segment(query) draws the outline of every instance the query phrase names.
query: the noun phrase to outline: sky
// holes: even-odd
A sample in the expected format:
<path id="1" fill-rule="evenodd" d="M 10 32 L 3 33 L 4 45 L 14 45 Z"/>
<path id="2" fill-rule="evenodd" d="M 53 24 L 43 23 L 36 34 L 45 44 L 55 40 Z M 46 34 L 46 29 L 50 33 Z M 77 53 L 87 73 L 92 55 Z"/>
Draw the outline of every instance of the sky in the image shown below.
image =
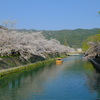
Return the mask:
<path id="1" fill-rule="evenodd" d="M 3 21 L 11 20 L 12 21 L 16 21 L 16 23 L 15 28 L 22 29 L 29 29 L 46 30 L 55 30 L 70 29 L 74 29 L 81 28 L 85 29 L 100 28 L 100 14 L 97 13 L 100 11 L 100 0 L 0 0 L 0 23 L 1 25 Z"/>

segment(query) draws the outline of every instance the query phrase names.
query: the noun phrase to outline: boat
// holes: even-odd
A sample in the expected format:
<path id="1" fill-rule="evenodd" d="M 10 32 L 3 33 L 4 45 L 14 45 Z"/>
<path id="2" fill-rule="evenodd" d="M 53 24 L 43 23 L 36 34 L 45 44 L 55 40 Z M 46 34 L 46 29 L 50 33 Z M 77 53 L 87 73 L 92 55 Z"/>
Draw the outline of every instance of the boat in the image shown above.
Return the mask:
<path id="1" fill-rule="evenodd" d="M 56 60 L 56 64 L 61 64 L 63 62 L 62 58 L 57 58 Z"/>

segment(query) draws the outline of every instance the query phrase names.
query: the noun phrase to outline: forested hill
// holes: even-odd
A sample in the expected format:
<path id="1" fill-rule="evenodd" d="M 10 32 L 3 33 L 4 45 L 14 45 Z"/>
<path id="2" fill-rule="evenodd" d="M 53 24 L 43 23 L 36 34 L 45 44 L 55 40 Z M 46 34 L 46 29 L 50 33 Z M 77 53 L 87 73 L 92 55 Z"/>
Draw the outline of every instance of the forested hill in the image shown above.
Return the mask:
<path id="1" fill-rule="evenodd" d="M 82 45 L 82 43 L 85 39 L 86 41 L 86 38 L 93 35 L 98 34 L 100 29 L 96 28 L 94 29 L 80 29 L 70 30 L 66 30 L 52 31 L 44 31 L 42 32 L 44 36 L 48 39 L 53 38 L 55 38 L 61 42 L 61 44 L 66 44 L 66 42 L 69 46 L 73 47 L 77 47 L 75 48 L 83 46 Z"/>
<path id="2" fill-rule="evenodd" d="M 100 29 L 98 28 L 94 28 L 96 29 L 82 29 L 68 30 L 63 30 L 51 31 L 43 30 L 42 32 L 44 36 L 48 39 L 53 38 L 55 38 L 61 42 L 61 44 L 67 44 L 72 47 L 77 48 L 81 47 L 83 41 L 87 39 L 86 38 L 93 35 L 98 34 Z M 24 30 L 26 29 L 22 30 L 24 29 L 18 31 L 23 31 L 26 32 L 24 31 L 28 32 L 29 30 Z M 40 30 L 36 30 L 33 29 L 31 30 L 30 31 L 38 31 Z"/>

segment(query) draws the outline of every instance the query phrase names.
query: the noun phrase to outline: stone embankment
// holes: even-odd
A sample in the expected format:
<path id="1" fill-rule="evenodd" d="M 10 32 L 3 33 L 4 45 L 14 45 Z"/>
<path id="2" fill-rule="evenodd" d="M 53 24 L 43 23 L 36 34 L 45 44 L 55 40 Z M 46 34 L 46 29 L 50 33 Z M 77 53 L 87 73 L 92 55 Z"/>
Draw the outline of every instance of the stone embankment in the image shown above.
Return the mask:
<path id="1" fill-rule="evenodd" d="M 100 71 L 100 42 L 96 43 L 92 43 L 90 48 L 86 51 L 84 58 L 86 60 L 88 60 L 93 64 L 97 71 Z"/>

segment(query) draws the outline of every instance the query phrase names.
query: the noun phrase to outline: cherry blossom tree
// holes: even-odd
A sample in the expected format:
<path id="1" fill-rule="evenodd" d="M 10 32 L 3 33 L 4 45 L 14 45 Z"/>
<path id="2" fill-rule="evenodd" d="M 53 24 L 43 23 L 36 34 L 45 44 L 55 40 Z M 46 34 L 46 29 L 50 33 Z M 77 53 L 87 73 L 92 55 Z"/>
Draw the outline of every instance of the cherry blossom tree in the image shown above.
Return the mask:
<path id="1" fill-rule="evenodd" d="M 19 54 L 20 56 L 21 57 L 25 59 L 28 59 L 34 55 L 36 55 L 46 58 L 48 54 L 56 54 L 56 53 L 60 54 L 65 52 L 66 53 L 71 50 L 71 48 L 67 46 L 61 45 L 60 42 L 55 39 L 48 40 L 40 33 L 42 32 L 37 32 L 25 33 L 25 32 L 23 33 L 12 30 L 8 31 L 9 30 L 5 30 L 1 28 L 0 31 L 0 54 L 1 56 L 8 55 L 8 56 L 11 55 L 16 54 L 14 55 Z"/>

